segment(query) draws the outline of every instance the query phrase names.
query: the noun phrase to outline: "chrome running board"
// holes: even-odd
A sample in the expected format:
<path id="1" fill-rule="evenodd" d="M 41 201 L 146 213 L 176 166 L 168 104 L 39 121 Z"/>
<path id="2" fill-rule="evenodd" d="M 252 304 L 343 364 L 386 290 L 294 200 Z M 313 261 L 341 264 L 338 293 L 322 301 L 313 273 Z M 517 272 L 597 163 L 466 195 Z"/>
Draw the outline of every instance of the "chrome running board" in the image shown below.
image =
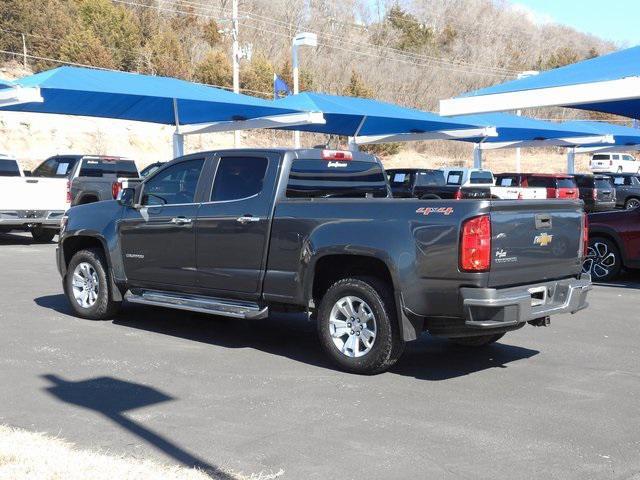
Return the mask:
<path id="1" fill-rule="evenodd" d="M 142 291 L 136 294 L 130 291 L 124 296 L 128 302 L 140 304 L 157 306 L 210 314 L 230 317 L 248 319 L 262 319 L 268 317 L 268 307 L 261 307 L 255 303 L 229 300 L 224 300 L 216 298 L 191 295 L 180 295 L 175 293 L 155 291 Z"/>

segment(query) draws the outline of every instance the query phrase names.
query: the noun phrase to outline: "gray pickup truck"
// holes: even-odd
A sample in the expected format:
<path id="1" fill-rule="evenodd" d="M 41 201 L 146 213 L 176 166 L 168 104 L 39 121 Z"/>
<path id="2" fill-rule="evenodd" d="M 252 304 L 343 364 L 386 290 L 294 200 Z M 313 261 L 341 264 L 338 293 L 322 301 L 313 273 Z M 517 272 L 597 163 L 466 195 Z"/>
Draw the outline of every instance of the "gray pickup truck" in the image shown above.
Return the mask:
<path id="1" fill-rule="evenodd" d="M 83 318 L 102 319 L 116 315 L 122 301 L 249 319 L 264 319 L 273 311 L 298 311 L 316 323 L 322 347 L 337 366 L 352 372 L 370 374 L 386 370 L 401 356 L 405 342 L 415 339 L 424 331 L 470 346 L 486 345 L 527 324 L 546 325 L 550 315 L 575 312 L 585 308 L 591 277 L 580 272 L 587 232 L 581 202 L 560 200 L 525 201 L 391 199 L 383 167 L 377 158 L 362 153 L 322 150 L 272 150 L 242 149 L 192 154 L 167 163 L 134 188 L 124 190 L 119 200 L 72 207 L 65 218 L 56 256 L 66 296 L 75 312 Z"/>

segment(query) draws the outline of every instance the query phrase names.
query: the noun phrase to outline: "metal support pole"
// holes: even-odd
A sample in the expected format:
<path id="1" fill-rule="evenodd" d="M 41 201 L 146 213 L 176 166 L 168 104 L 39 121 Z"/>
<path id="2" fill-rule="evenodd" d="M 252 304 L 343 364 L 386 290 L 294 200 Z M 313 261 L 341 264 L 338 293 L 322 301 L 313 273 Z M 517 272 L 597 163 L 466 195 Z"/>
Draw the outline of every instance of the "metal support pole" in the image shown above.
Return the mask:
<path id="1" fill-rule="evenodd" d="M 521 151 L 520 147 L 516 147 L 516 167 L 515 169 L 516 173 L 521 173 Z M 522 112 L 519 108 L 516 113 L 517 116 L 521 116 Z"/>
<path id="2" fill-rule="evenodd" d="M 23 65 L 26 70 L 28 68 L 27 61 L 27 53 L 26 38 L 24 33 L 20 35 L 22 36 L 23 51 Z"/>
<path id="3" fill-rule="evenodd" d="M 573 147 L 568 150 L 567 157 L 567 173 L 571 174 L 575 173 L 575 147 Z"/>
<path id="4" fill-rule="evenodd" d="M 239 58 L 240 52 L 238 38 L 239 33 L 238 30 L 238 0 L 232 0 L 232 40 L 233 38 L 232 49 L 233 85 L 233 93 L 239 93 Z M 240 131 L 235 130 L 234 133 L 234 147 L 237 148 L 240 146 Z"/>
<path id="5" fill-rule="evenodd" d="M 474 168 L 482 168 L 482 151 L 480 147 L 480 144 L 476 143 L 477 144 L 474 144 L 473 156 L 474 164 Z"/>
<path id="6" fill-rule="evenodd" d="M 177 158 L 184 155 L 184 135 L 181 133 L 180 128 L 179 111 L 177 99 L 174 98 L 173 101 L 174 118 L 175 126 L 175 131 L 173 135 L 173 158 Z"/>
<path id="7" fill-rule="evenodd" d="M 294 95 L 299 94 L 299 77 L 298 54 L 298 46 L 294 43 L 292 46 L 292 63 L 293 85 L 293 91 Z M 300 133 L 298 130 L 294 130 L 294 148 L 300 148 Z"/>

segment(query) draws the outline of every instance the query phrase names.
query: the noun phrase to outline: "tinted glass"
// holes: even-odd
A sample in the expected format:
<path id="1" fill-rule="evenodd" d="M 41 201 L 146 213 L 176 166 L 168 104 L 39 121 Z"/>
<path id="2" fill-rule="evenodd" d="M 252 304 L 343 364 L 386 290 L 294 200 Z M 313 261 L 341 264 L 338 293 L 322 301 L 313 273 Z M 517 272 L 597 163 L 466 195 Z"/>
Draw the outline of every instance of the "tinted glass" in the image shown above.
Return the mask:
<path id="1" fill-rule="evenodd" d="M 118 160 L 96 159 L 84 159 L 80 169 L 79 176 L 84 177 L 98 177 L 109 176 L 129 178 L 137 178 L 139 175 L 135 163 L 130 160 Z"/>
<path id="2" fill-rule="evenodd" d="M 196 159 L 182 162 L 181 162 L 165 169 L 144 183 L 142 202 L 143 205 L 154 205 L 177 204 L 193 203 L 195 196 L 198 180 L 204 163 L 204 159 Z"/>
<path id="3" fill-rule="evenodd" d="M 575 179 L 577 186 L 581 188 L 592 188 L 593 186 L 593 177 L 589 176 L 576 176 Z"/>
<path id="4" fill-rule="evenodd" d="M 493 176 L 491 172 L 481 171 L 473 171 L 470 175 L 470 184 L 487 184 L 492 185 L 494 181 Z"/>
<path id="5" fill-rule="evenodd" d="M 592 159 L 595 160 L 609 160 L 610 158 L 610 156 L 609 155 L 601 154 L 595 154 L 597 155 L 593 155 Z"/>
<path id="6" fill-rule="evenodd" d="M 574 179 L 572 178 L 557 178 L 556 183 L 557 181 L 557 188 L 576 188 L 576 183 Z"/>
<path id="7" fill-rule="evenodd" d="M 153 164 L 146 167 L 140 172 L 140 176 L 142 177 L 146 177 L 157 171 L 162 165 L 163 164 Z"/>
<path id="8" fill-rule="evenodd" d="M 595 188 L 600 189 L 611 189 L 612 185 L 611 186 L 611 181 L 608 179 L 600 178 L 596 178 L 594 184 L 595 182 Z"/>
<path id="9" fill-rule="evenodd" d="M 14 160 L 4 159 L 0 159 L 0 176 L 20 176 L 20 171 L 17 162 Z"/>
<path id="10" fill-rule="evenodd" d="M 547 188 L 555 188 L 555 179 L 550 177 L 528 177 L 527 180 L 528 187 Z"/>
<path id="11" fill-rule="evenodd" d="M 445 185 L 445 180 L 443 171 L 436 170 L 430 171 L 418 172 L 416 178 L 415 186 L 441 186 Z"/>
<path id="12" fill-rule="evenodd" d="M 77 158 L 67 157 L 53 157 L 40 164 L 32 173 L 32 177 L 42 177 L 63 178 L 69 176 L 73 170 L 74 167 L 77 162 Z"/>
<path id="13" fill-rule="evenodd" d="M 450 171 L 447 176 L 446 183 L 450 185 L 461 185 L 462 181 L 463 173 L 462 171 Z"/>
<path id="14" fill-rule="evenodd" d="M 369 194 L 375 197 L 387 197 L 387 184 L 382 167 L 377 162 L 355 161 L 336 162 L 323 160 L 300 159 L 294 161 L 291 170 L 287 187 L 287 197 L 294 198 L 364 197 Z"/>
<path id="15" fill-rule="evenodd" d="M 633 157 L 629 155 L 624 155 L 623 158 L 623 160 L 628 161 L 633 161 L 635 160 L 634 157 Z"/>
<path id="16" fill-rule="evenodd" d="M 219 161 L 211 197 L 211 201 L 225 201 L 236 200 L 250 197 L 257 194 L 262 191 L 264 179 L 268 163 L 267 158 L 253 157 L 223 157 Z"/>

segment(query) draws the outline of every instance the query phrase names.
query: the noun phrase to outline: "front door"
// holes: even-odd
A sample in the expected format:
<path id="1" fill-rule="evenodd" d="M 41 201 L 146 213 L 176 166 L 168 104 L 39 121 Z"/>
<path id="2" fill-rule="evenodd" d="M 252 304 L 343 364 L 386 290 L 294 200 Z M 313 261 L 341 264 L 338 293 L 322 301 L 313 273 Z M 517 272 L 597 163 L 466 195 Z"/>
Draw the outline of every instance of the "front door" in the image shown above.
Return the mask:
<path id="1" fill-rule="evenodd" d="M 270 220 L 278 174 L 279 154 L 265 153 L 240 154 L 226 153 L 216 159 L 215 178 L 208 202 L 203 202 L 198 213 L 197 226 L 197 251 L 198 287 L 208 290 L 210 294 L 236 292 L 243 298 L 254 299 L 259 295 L 270 225 Z"/>
<path id="2" fill-rule="evenodd" d="M 158 171 L 142 185 L 141 208 L 127 208 L 119 227 L 123 259 L 126 275 L 131 286 L 164 289 L 175 287 L 194 287 L 196 278 L 195 267 L 195 222 L 199 204 L 197 196 L 200 188 L 199 181 L 205 162 L 204 158 L 188 158 Z"/>

